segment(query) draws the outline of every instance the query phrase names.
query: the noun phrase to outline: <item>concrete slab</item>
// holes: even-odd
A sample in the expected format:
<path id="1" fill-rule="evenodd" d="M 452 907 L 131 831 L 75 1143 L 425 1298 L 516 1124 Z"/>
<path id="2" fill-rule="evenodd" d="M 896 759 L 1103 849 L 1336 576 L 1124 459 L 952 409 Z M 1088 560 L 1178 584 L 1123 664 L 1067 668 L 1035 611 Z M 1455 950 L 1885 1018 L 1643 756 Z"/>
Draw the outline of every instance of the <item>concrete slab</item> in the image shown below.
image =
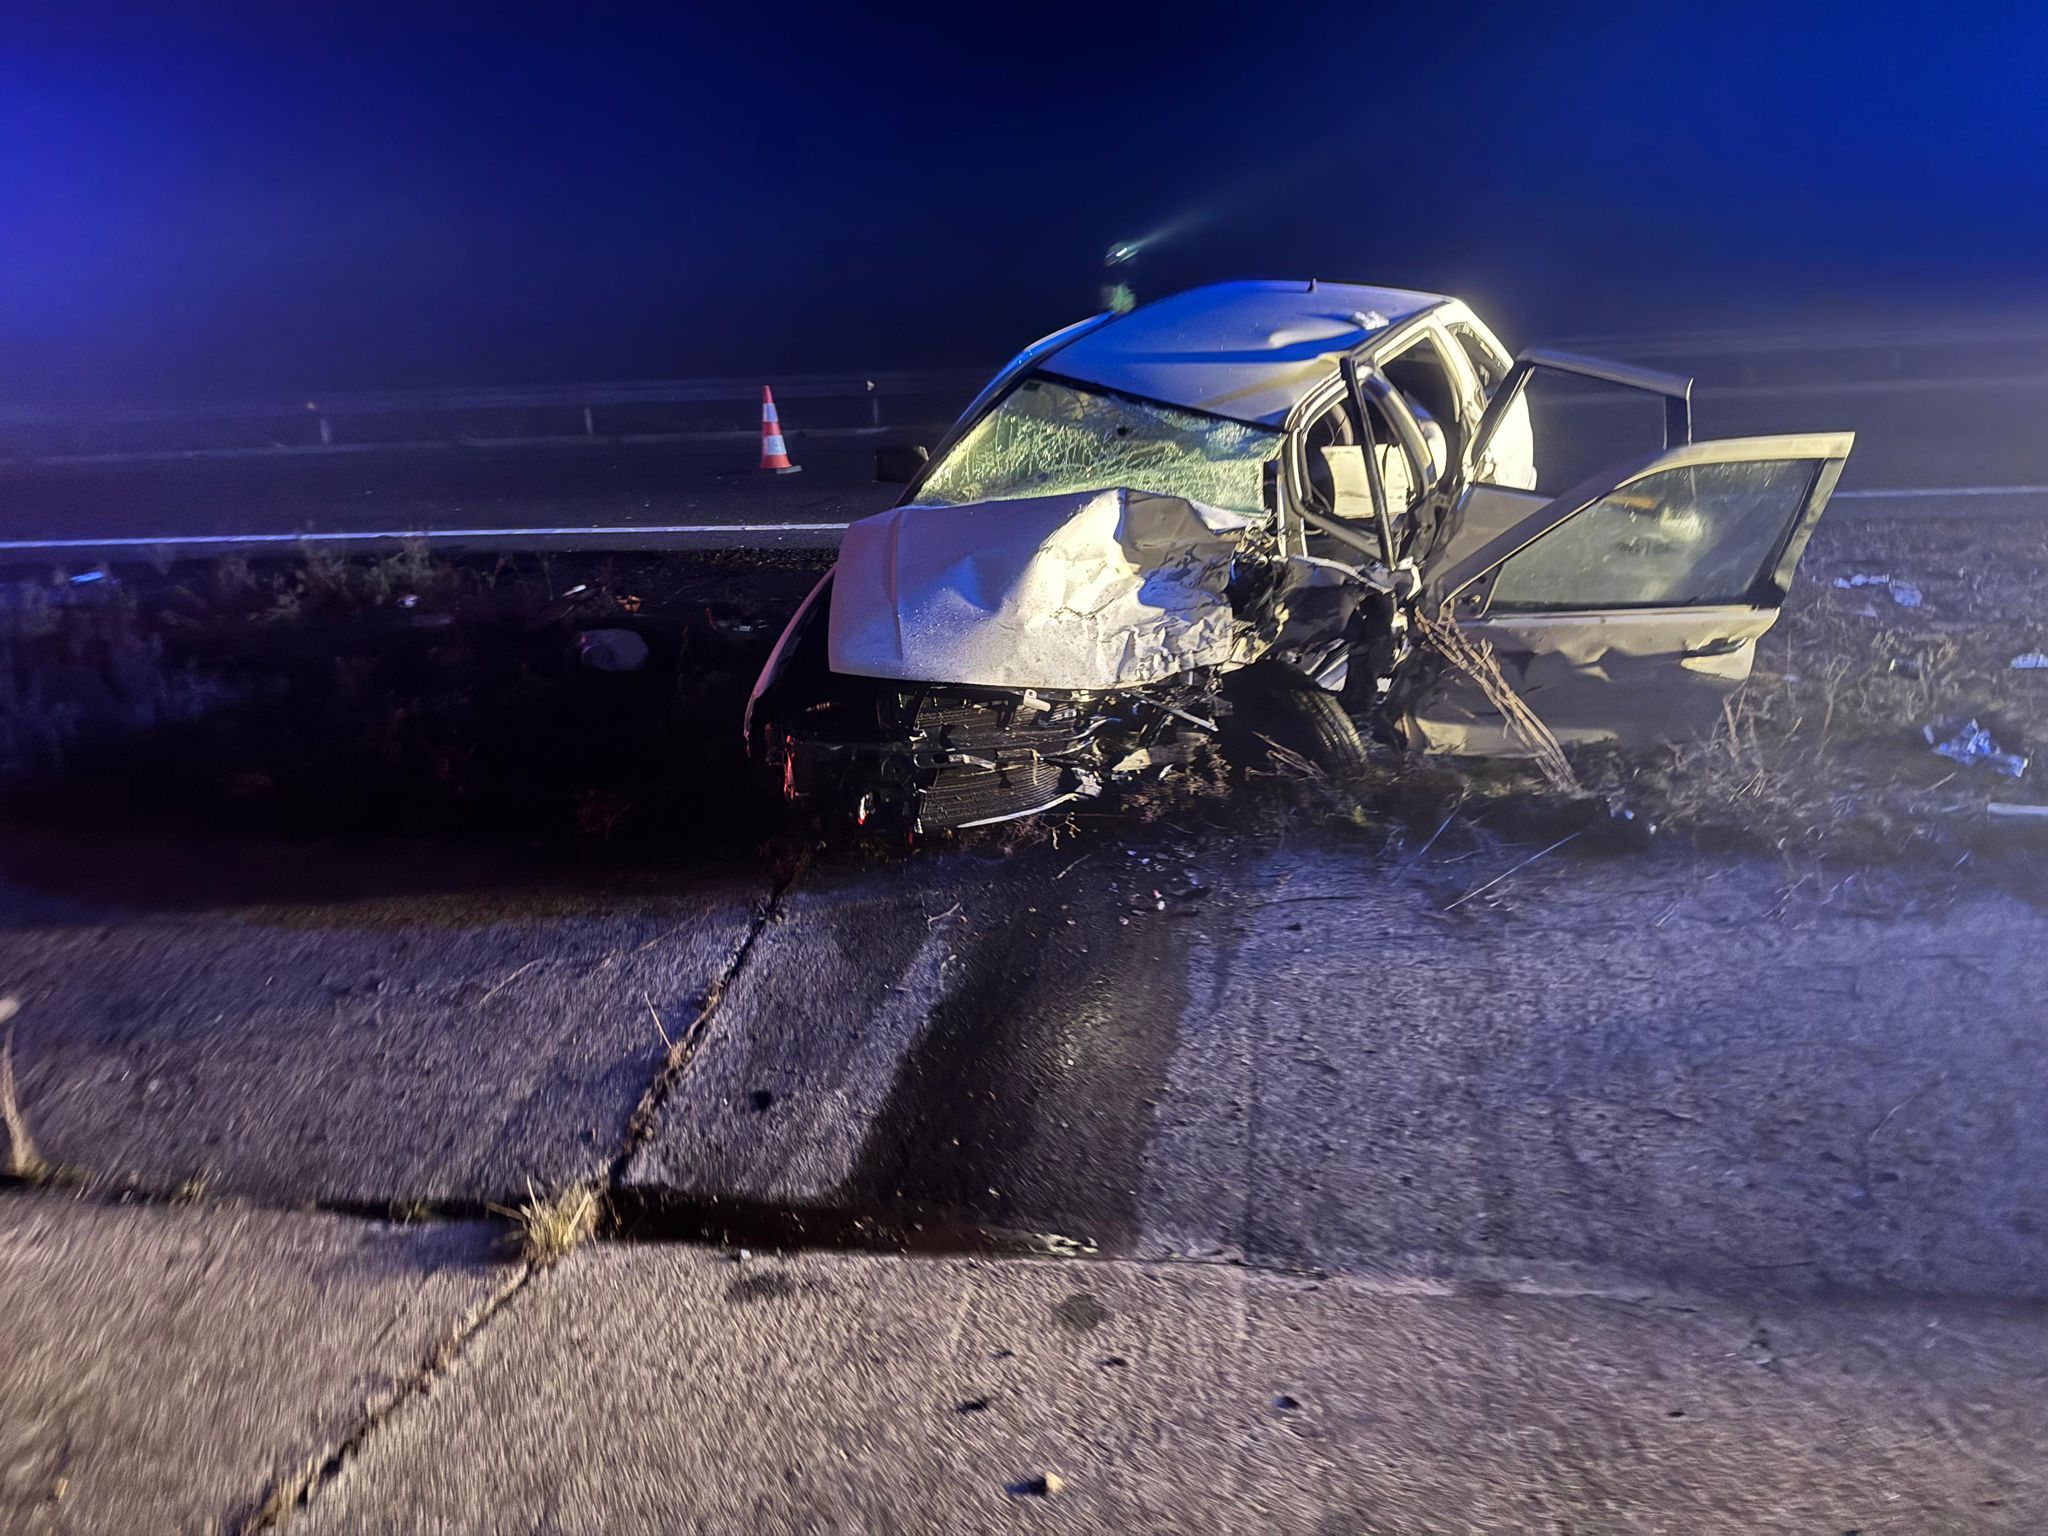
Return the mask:
<path id="1" fill-rule="evenodd" d="M 808 881 L 755 945 L 627 1180 L 638 1189 L 708 1199 L 828 1207 L 889 1219 L 979 1223 L 1109 1242 L 1131 1229 L 1149 1094 L 1162 1079 L 1180 1019 L 1187 913 L 1165 914 L 1152 888 L 1164 879 L 1122 848 L 1099 847 L 1091 859 L 1041 846 L 1007 859 L 958 855 L 838 880 Z"/>
<path id="2" fill-rule="evenodd" d="M 666 1053 L 661 1031 L 685 1028 L 740 946 L 765 877 L 675 881 L 653 891 L 379 895 L 150 910 L 52 899 L 18 887 L 0 887 L 0 991 L 20 997 L 16 1066 L 23 1112 L 44 1156 L 95 1175 L 168 1189 L 183 1182 L 281 1201 L 407 1202 L 517 1199 L 530 1181 L 542 1188 L 596 1177 L 620 1147 L 628 1118 Z"/>
<path id="3" fill-rule="evenodd" d="M 664 1107 L 655 1135 L 626 1168 L 627 1184 L 691 1198 L 806 1204 L 829 1202 L 845 1183 L 902 1059 L 916 1039 L 954 953 L 962 880 L 957 866 L 947 865 L 824 880 L 821 888 L 792 891 L 720 1001 L 712 1028 Z"/>
<path id="4" fill-rule="evenodd" d="M 2048 1126 L 2029 1109 L 2048 1091 L 2048 913 L 1980 886 L 1880 885 L 1837 877 L 1798 891 L 1778 864 L 1705 860 L 1551 861 L 1448 913 L 1441 910 L 1521 856 L 1510 852 L 1410 880 L 1338 853 L 1301 849 L 1254 858 L 1228 874 L 1241 899 L 1198 938 L 1190 963 L 1192 999 L 1152 1130 L 1145 1201 L 1149 1251 L 1235 1253 L 1299 1264 L 1420 1266 L 1475 1257 L 1577 1263 L 1740 1288 L 1857 1286 L 1990 1295 L 2048 1296 Z"/>
<path id="5" fill-rule="evenodd" d="M 1568 1524 L 1590 1529 L 2029 1530 L 2047 1513 L 2033 1467 L 2048 1408 L 2035 1383 L 2048 1364 L 2048 1337 L 2024 1308 L 1737 1305 L 1652 1292 L 1459 1295 L 1441 1286 L 1295 1279 L 1218 1266 L 801 1256 L 736 1263 L 703 1251 L 619 1246 L 586 1251 L 527 1288 L 512 1326 L 487 1329 L 440 1388 L 394 1419 L 327 1485 L 305 1516 L 306 1529 L 1237 1529 L 1430 1531 Z"/>
<path id="6" fill-rule="evenodd" d="M 256 1513 L 274 1480 L 293 1479 L 313 1456 L 354 1428 L 365 1407 L 422 1363 L 459 1321 L 515 1273 L 491 1247 L 492 1231 L 478 1224 L 403 1228 L 317 1215 L 268 1213 L 224 1207 L 122 1208 L 12 1192 L 0 1200 L 0 1527 L 15 1533 L 233 1530 Z"/>

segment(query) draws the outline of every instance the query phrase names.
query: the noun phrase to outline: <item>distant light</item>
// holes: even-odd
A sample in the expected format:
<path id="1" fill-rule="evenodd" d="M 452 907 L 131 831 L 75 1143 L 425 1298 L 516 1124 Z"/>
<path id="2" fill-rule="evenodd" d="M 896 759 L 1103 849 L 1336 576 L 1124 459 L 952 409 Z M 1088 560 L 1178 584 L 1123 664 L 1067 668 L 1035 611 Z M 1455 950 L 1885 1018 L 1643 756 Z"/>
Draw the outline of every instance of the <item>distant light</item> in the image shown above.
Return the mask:
<path id="1" fill-rule="evenodd" d="M 1134 259 L 1141 252 L 1143 241 L 1125 241 L 1112 246 L 1106 254 L 1104 260 L 1105 266 L 1112 267 L 1124 264 Z"/>
<path id="2" fill-rule="evenodd" d="M 304 403 L 304 409 L 310 412 L 315 411 L 319 409 L 315 402 L 309 400 Z"/>

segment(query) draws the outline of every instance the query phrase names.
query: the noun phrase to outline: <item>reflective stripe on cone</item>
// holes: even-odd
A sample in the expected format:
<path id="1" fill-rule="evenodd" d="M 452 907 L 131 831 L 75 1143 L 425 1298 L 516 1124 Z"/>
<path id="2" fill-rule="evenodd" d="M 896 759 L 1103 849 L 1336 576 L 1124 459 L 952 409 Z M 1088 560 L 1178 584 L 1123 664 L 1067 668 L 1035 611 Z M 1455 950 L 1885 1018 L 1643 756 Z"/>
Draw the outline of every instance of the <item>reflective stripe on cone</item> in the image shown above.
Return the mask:
<path id="1" fill-rule="evenodd" d="M 760 466 L 762 470 L 785 474 L 798 472 L 800 468 L 791 463 L 780 427 L 778 415 L 770 387 L 764 385 L 762 411 L 762 445 Z"/>

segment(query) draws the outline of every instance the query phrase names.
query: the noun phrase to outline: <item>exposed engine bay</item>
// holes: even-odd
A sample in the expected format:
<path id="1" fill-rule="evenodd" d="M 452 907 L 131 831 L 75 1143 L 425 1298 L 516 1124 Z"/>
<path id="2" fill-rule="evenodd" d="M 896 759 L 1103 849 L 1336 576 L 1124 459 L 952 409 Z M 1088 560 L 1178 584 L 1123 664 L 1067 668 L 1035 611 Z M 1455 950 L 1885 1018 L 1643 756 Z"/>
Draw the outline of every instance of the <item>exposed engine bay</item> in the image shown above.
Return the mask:
<path id="1" fill-rule="evenodd" d="M 1273 520 L 1220 511 L 1179 498 L 1115 488 L 958 507 L 901 507 L 853 526 L 835 571 L 812 593 L 765 673 L 748 724 L 754 750 L 781 772 L 791 797 L 834 802 L 861 824 L 880 818 L 928 831 L 972 826 L 1028 815 L 1098 792 L 1105 783 L 1186 760 L 1197 742 L 1245 726 L 1291 739 L 1302 731 L 1287 705 L 1308 679 L 1367 703 L 1383 695 L 1403 628 L 1383 571 L 1280 552 Z M 1358 656 L 1378 664 L 1353 677 Z"/>

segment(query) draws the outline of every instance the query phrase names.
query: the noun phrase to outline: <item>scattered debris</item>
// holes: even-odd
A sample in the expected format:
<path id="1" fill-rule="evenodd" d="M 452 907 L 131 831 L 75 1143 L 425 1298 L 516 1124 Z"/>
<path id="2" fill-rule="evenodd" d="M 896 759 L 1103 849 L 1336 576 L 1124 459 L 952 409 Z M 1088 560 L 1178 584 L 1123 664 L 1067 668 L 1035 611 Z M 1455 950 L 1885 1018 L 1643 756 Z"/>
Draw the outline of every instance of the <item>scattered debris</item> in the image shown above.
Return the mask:
<path id="1" fill-rule="evenodd" d="M 1987 814 L 1999 818 L 2048 820 L 2048 804 L 2030 804 L 2003 802 L 1989 802 L 1986 807 Z"/>
<path id="2" fill-rule="evenodd" d="M 1511 876 L 1573 840 L 1580 835 L 1578 831 L 1574 831 L 1517 863 L 1505 871 L 1480 885 L 1473 887 L 1440 910 L 1446 913 L 1452 911 L 1474 897 L 1500 884 Z"/>
<path id="3" fill-rule="evenodd" d="M 488 989 L 472 1006 L 480 1008 L 524 975 L 546 963 L 546 957 L 538 957 L 523 964 L 513 970 Z"/>
<path id="4" fill-rule="evenodd" d="M 988 1397 L 980 1397 L 959 1402 L 955 1407 L 956 1413 L 967 1414 L 983 1412 L 989 1408 L 990 1404 Z"/>
<path id="5" fill-rule="evenodd" d="M 1022 1479 L 1006 1485 L 1006 1491 L 1013 1497 L 1046 1497 L 1060 1492 L 1064 1485 L 1063 1480 L 1055 1474 L 1047 1473 Z"/>
<path id="6" fill-rule="evenodd" d="M 2014 656 L 2009 665 L 2012 670 L 2048 670 L 2048 653 L 2033 651 Z"/>
<path id="7" fill-rule="evenodd" d="M 1841 589 L 1883 587 L 1899 607 L 1918 608 L 1923 604 L 1923 596 L 1918 586 L 1896 579 L 1888 574 L 1857 573 L 1846 577 L 1836 577 L 1832 585 Z M 1875 609 L 1867 611 L 1875 617 Z"/>
<path id="8" fill-rule="evenodd" d="M 620 673 L 638 671 L 648 660 L 649 648 L 645 639 L 634 631 L 619 629 L 596 629 L 578 632 L 578 647 L 584 664 L 598 671 Z"/>
<path id="9" fill-rule="evenodd" d="M 78 574 L 70 577 L 69 581 L 72 586 L 86 585 L 100 582 L 108 579 L 105 571 L 95 570 Z"/>
<path id="10" fill-rule="evenodd" d="M 2023 776 L 2029 761 L 2027 754 L 2003 751 L 1989 730 L 1973 718 L 1944 716 L 1924 727 L 1922 735 L 1936 753 L 1963 764 L 1980 763 L 2005 776 L 2017 779 Z"/>
<path id="11" fill-rule="evenodd" d="M 1296 1410 L 1301 1406 L 1298 1400 L 1290 1395 L 1282 1394 L 1275 1397 L 1272 1401 L 1272 1406 L 1277 1410 L 1283 1412 L 1290 1412 Z"/>

